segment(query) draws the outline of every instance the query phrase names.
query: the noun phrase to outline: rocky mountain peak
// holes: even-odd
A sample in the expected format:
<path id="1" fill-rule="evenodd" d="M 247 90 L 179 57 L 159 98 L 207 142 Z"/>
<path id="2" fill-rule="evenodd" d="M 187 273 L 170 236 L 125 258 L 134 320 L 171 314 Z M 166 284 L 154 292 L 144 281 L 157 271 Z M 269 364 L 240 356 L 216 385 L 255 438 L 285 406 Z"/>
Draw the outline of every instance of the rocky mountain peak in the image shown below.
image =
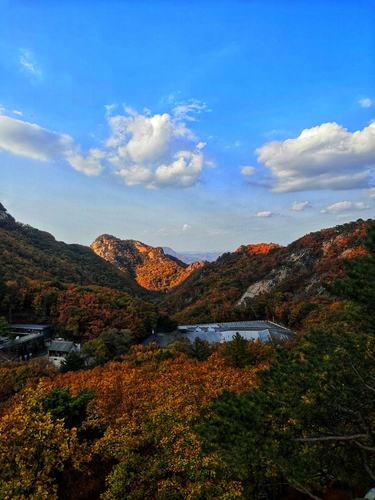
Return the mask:
<path id="1" fill-rule="evenodd" d="M 154 291 L 164 291 L 176 286 L 186 279 L 192 272 L 203 265 L 203 263 L 197 263 L 193 266 L 189 266 L 175 257 L 165 254 L 164 250 L 160 247 L 153 247 L 137 240 L 122 240 L 110 235 L 105 234 L 100 236 L 91 244 L 91 248 L 97 255 L 110 262 L 123 272 L 129 275 L 141 286 L 146 289 Z"/>

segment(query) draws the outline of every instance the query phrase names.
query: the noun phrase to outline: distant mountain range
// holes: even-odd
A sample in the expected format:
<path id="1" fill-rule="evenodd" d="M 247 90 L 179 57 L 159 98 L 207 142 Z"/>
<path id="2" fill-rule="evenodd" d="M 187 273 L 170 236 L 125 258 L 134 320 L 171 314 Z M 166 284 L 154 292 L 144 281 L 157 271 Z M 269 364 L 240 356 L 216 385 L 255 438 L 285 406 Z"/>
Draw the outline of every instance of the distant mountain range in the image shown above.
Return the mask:
<path id="1" fill-rule="evenodd" d="M 178 252 L 169 247 L 162 247 L 165 254 L 172 256 L 187 264 L 189 264 L 200 261 L 212 262 L 216 260 L 223 252 L 214 251 L 210 252 L 202 252 L 188 251 Z"/>

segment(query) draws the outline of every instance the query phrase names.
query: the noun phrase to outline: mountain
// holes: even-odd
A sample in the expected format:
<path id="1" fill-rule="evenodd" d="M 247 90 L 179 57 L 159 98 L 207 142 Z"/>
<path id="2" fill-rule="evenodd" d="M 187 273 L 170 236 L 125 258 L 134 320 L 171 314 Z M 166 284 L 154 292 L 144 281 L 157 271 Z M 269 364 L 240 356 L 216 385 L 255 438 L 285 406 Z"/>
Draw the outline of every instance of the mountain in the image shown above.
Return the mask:
<path id="1" fill-rule="evenodd" d="M 172 256 L 187 264 L 191 264 L 192 263 L 201 261 L 212 262 L 216 260 L 224 252 L 200 252 L 190 251 L 178 252 L 169 247 L 162 247 L 165 254 Z"/>
<path id="2" fill-rule="evenodd" d="M 42 281 L 56 280 L 65 283 L 74 283 L 84 285 L 99 285 L 127 291 L 140 291 L 139 287 L 127 276 L 109 263 L 100 258 L 88 247 L 76 244 L 68 244 L 57 241 L 52 235 L 16 221 L 7 211 L 4 206 L 0 203 L 0 269 L 2 280 L 13 280 L 28 279 Z"/>
<path id="3" fill-rule="evenodd" d="M 136 240 L 123 240 L 107 234 L 103 234 L 96 239 L 91 245 L 91 249 L 98 255 L 115 266 L 121 271 L 136 281 L 137 284 L 150 291 L 164 291 L 173 288 L 185 280 L 196 270 L 203 266 L 204 262 L 196 262 L 190 265 L 186 264 L 177 258 L 165 253 L 161 247 L 153 247 Z"/>
<path id="4" fill-rule="evenodd" d="M 304 308 L 313 308 L 317 302 L 335 300 L 326 293 L 325 284 L 331 282 L 344 274 L 344 260 L 365 253 L 364 241 L 367 228 L 373 221 L 360 220 L 306 235 L 285 247 L 273 244 L 243 245 L 234 252 L 224 254 L 215 262 L 207 264 L 195 272 L 183 283 L 169 292 L 161 305 L 180 322 L 220 321 L 256 317 L 272 317 L 292 326 L 298 322 Z"/>

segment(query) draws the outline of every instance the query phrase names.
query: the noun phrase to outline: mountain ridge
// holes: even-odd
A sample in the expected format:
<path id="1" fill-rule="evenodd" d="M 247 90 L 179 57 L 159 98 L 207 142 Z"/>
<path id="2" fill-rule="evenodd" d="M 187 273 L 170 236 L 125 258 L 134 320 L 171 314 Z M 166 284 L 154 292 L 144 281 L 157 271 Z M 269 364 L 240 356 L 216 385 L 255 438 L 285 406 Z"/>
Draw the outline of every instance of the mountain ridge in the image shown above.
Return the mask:
<path id="1" fill-rule="evenodd" d="M 57 280 L 66 283 L 74 283 L 84 285 L 99 285 L 127 291 L 140 293 L 141 289 L 133 282 L 116 268 L 96 255 L 89 247 L 77 244 L 68 244 L 56 240 L 54 236 L 47 232 L 39 230 L 28 225 L 18 222 L 9 214 L 4 206 L 0 203 L 0 257 L 2 280 L 18 280 L 27 279 L 45 281 Z"/>
<path id="2" fill-rule="evenodd" d="M 169 292 L 163 303 L 166 311 L 178 321 L 185 323 L 191 322 L 218 321 L 237 319 L 241 317 L 248 318 L 253 316 L 274 317 L 287 325 L 290 320 L 292 305 L 299 303 L 313 304 L 321 300 L 332 300 L 325 291 L 325 284 L 343 276 L 345 260 L 365 253 L 364 241 L 367 229 L 374 220 L 358 220 L 307 234 L 284 247 L 275 244 L 243 245 L 233 252 L 227 252 L 212 263 L 208 263 L 189 277 L 177 287 Z"/>
<path id="3" fill-rule="evenodd" d="M 90 247 L 97 255 L 109 262 L 123 272 L 136 281 L 138 285 L 150 291 L 158 292 L 167 290 L 176 286 L 182 282 L 193 272 L 205 264 L 202 262 L 195 262 L 189 265 L 176 258 L 165 253 L 162 247 L 153 247 L 137 240 L 128 239 L 124 240 L 108 234 L 102 234 L 96 238 Z"/>

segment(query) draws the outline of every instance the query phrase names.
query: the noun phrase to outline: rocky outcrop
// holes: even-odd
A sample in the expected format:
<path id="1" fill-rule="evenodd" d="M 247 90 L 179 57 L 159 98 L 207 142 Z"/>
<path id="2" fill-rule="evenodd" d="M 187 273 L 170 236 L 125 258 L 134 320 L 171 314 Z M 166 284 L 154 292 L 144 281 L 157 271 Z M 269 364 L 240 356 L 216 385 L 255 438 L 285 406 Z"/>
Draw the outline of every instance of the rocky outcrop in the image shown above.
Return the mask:
<path id="1" fill-rule="evenodd" d="M 365 254 L 364 240 L 366 229 L 366 224 L 363 220 L 356 223 L 351 223 L 307 235 L 286 247 L 284 252 L 280 253 L 276 266 L 261 280 L 252 283 L 238 301 L 238 305 L 244 304 L 247 300 L 270 292 L 288 280 L 293 280 L 293 276 L 303 276 L 303 289 L 300 282 L 295 290 L 299 295 L 318 296 L 324 292 L 323 282 L 329 281 L 329 277 L 333 272 L 338 276 L 343 269 L 342 260 Z"/>
<path id="2" fill-rule="evenodd" d="M 92 244 L 91 247 L 94 252 L 101 257 L 114 265 L 119 269 L 133 278 L 139 285 L 148 290 L 153 291 L 164 291 L 176 286 L 185 280 L 197 269 L 203 266 L 205 262 L 198 262 L 188 265 L 176 258 L 166 254 L 161 247 L 153 247 L 136 240 L 123 240 L 107 234 L 99 236 Z"/>

